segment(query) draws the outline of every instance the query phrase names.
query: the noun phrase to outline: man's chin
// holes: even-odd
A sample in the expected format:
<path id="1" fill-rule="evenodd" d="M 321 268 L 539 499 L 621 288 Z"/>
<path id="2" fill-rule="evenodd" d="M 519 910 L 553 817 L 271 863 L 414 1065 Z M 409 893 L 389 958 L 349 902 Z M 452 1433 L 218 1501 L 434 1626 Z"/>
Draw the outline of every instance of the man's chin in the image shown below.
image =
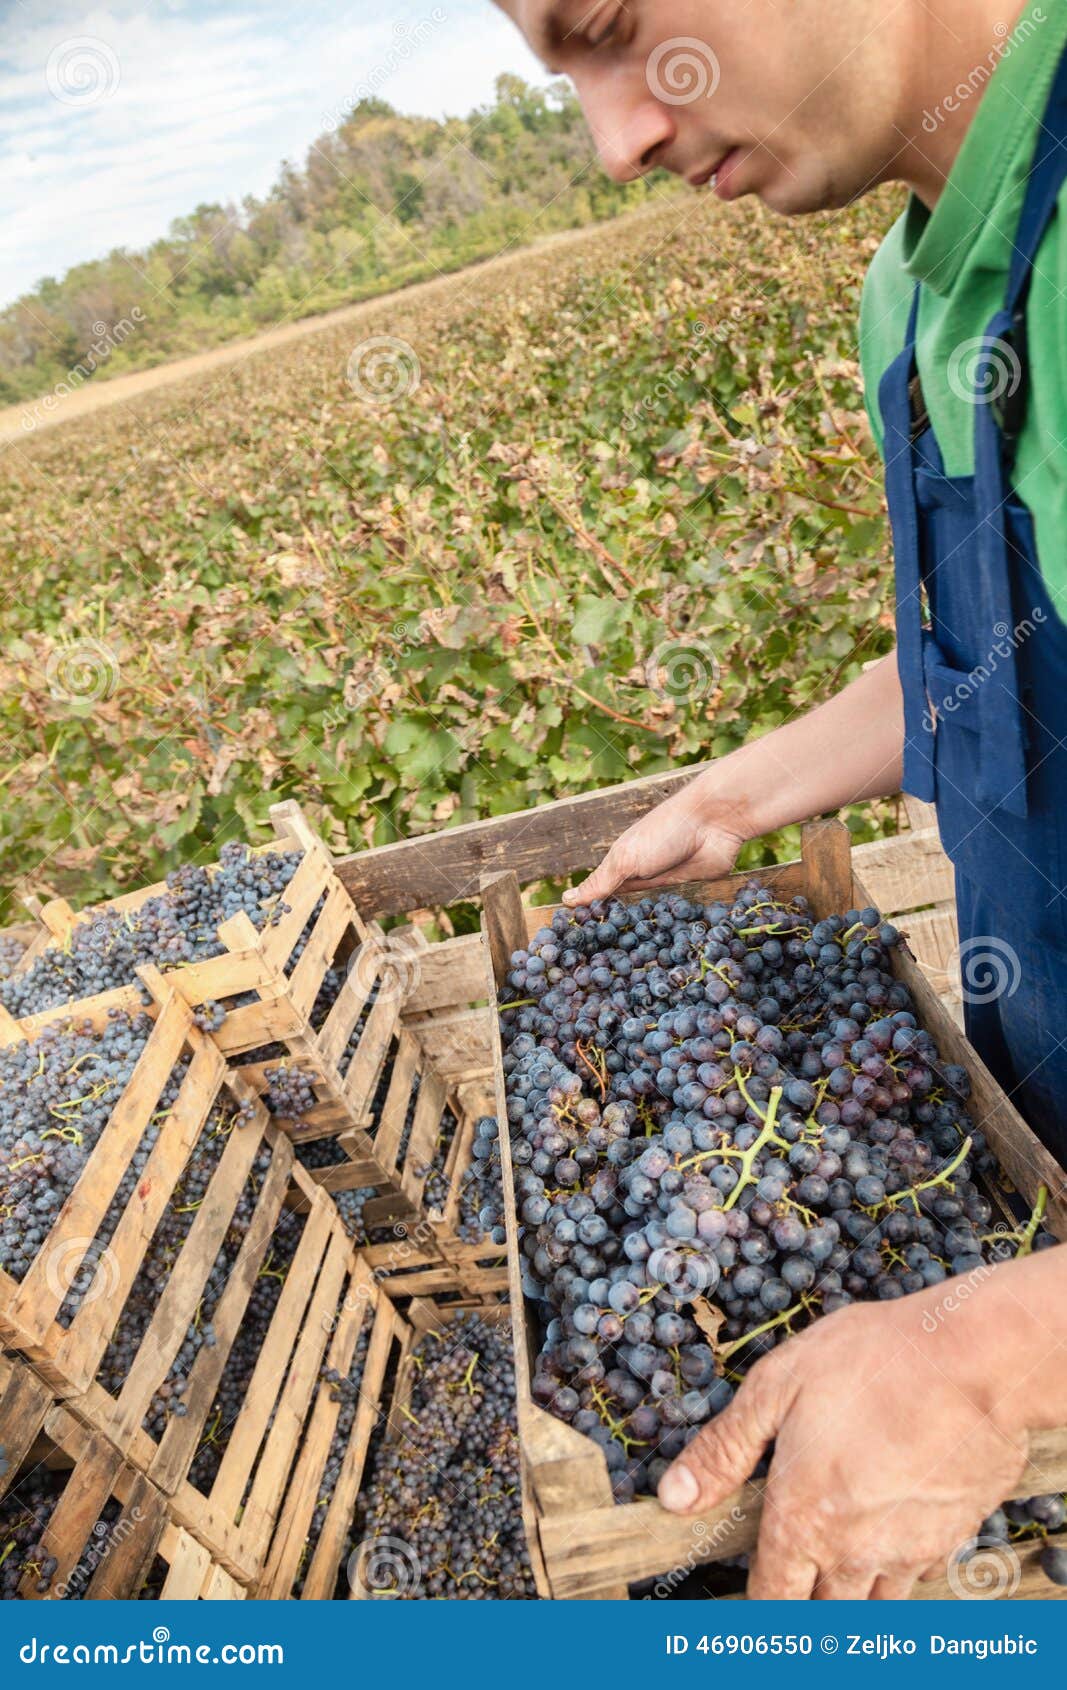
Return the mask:
<path id="1" fill-rule="evenodd" d="M 754 188 L 764 206 L 778 214 L 789 217 L 843 209 L 863 193 L 862 187 L 845 187 L 828 172 L 808 173 L 790 171 L 784 167 L 775 171 L 773 178 Z"/>

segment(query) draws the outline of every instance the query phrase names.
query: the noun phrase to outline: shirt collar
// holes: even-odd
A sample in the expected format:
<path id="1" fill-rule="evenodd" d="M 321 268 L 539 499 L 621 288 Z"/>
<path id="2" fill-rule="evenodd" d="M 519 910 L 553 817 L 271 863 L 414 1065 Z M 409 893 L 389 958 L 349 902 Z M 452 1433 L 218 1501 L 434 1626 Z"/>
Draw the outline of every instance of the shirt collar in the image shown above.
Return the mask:
<path id="1" fill-rule="evenodd" d="M 1014 238 L 1032 147 L 1026 146 L 1029 133 L 1036 137 L 1060 54 L 1067 39 L 1067 7 L 1062 0 L 1045 0 L 1027 7 L 1012 33 L 994 45 L 988 60 L 946 95 L 945 102 L 980 101 L 939 199 L 932 213 L 914 194 L 910 196 L 903 224 L 903 256 L 908 273 L 938 294 L 949 295 L 980 234 L 987 225 L 999 227 L 1008 249 Z M 943 120 L 943 108 L 924 113 L 924 130 Z"/>

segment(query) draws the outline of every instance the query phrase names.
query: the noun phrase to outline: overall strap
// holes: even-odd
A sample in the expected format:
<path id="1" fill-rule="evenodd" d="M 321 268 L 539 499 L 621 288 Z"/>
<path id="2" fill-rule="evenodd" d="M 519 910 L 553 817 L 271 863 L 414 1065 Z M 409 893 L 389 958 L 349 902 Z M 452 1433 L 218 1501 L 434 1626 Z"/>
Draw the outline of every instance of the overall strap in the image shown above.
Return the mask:
<path id="1" fill-rule="evenodd" d="M 883 374 L 879 389 L 879 405 L 883 421 L 886 488 L 893 533 L 896 588 L 897 658 L 904 703 L 905 729 L 903 780 L 904 790 L 929 802 L 935 798 L 932 733 L 925 688 L 923 650 L 921 540 L 915 484 L 915 455 L 911 395 L 915 366 L 915 344 L 920 294 L 918 283 L 913 293 L 904 348 Z"/>
<path id="2" fill-rule="evenodd" d="M 1026 310 L 1036 256 L 1056 207 L 1058 197 L 1067 175 L 1067 47 L 1060 57 L 1040 126 L 1023 208 L 1016 231 L 1004 305 L 1007 322 L 1000 336 L 1017 362 L 1009 387 L 996 406 L 998 423 L 1010 463 L 1024 422 L 1028 389 Z"/>
<path id="3" fill-rule="evenodd" d="M 975 437 L 975 479 L 978 562 L 975 584 L 981 624 L 999 636 L 1011 635 L 1017 620 L 1017 592 L 1007 513 L 1012 493 L 1012 468 L 1026 413 L 1029 383 L 1026 312 L 1035 259 L 1067 175 L 1067 48 L 1058 63 L 1036 143 L 1022 209 L 1016 231 L 1004 304 L 987 326 L 976 386 Z M 984 735 L 982 798 L 1001 802 L 1007 811 L 1024 818 L 1028 812 L 1025 748 L 1027 729 L 1014 637 L 1008 638 L 1008 654 L 998 668 L 994 684 L 998 697 L 995 733 Z"/>

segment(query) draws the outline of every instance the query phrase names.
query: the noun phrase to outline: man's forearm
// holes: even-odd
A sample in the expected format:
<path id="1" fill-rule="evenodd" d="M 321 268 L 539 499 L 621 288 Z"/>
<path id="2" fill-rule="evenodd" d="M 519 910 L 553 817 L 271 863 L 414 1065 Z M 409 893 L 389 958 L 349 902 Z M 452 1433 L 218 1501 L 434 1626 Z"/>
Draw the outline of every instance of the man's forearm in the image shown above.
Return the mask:
<path id="1" fill-rule="evenodd" d="M 834 698 L 721 759 L 694 780 L 685 793 L 703 819 L 749 839 L 868 798 L 894 794 L 900 790 L 904 736 L 903 706 L 895 655 L 891 654 L 851 683 Z"/>

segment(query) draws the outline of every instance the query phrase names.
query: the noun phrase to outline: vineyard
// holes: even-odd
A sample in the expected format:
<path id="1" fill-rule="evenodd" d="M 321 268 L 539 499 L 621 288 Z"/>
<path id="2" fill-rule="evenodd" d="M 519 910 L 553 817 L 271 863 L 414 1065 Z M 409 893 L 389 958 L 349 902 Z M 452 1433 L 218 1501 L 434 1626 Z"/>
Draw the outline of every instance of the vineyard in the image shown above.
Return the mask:
<path id="1" fill-rule="evenodd" d="M 864 269 L 898 205 L 891 194 L 799 227 L 746 204 L 726 212 L 707 201 L 666 198 L 570 243 L 457 275 L 429 300 L 399 293 L 377 303 L 357 331 L 339 326 L 4 446 L 0 474 L 7 636 L 0 660 L 0 722 L 6 766 L 0 831 L 9 885 L 103 897 L 159 878 L 174 861 L 214 857 L 227 838 L 263 838 L 267 793 L 296 793 L 338 851 L 394 840 L 724 752 L 834 691 L 893 643 L 881 481 L 860 394 L 854 330 Z M 849 818 L 856 838 L 872 837 L 892 815 L 871 805 Z M 749 849 L 745 864 L 796 854 L 787 835 Z"/>

